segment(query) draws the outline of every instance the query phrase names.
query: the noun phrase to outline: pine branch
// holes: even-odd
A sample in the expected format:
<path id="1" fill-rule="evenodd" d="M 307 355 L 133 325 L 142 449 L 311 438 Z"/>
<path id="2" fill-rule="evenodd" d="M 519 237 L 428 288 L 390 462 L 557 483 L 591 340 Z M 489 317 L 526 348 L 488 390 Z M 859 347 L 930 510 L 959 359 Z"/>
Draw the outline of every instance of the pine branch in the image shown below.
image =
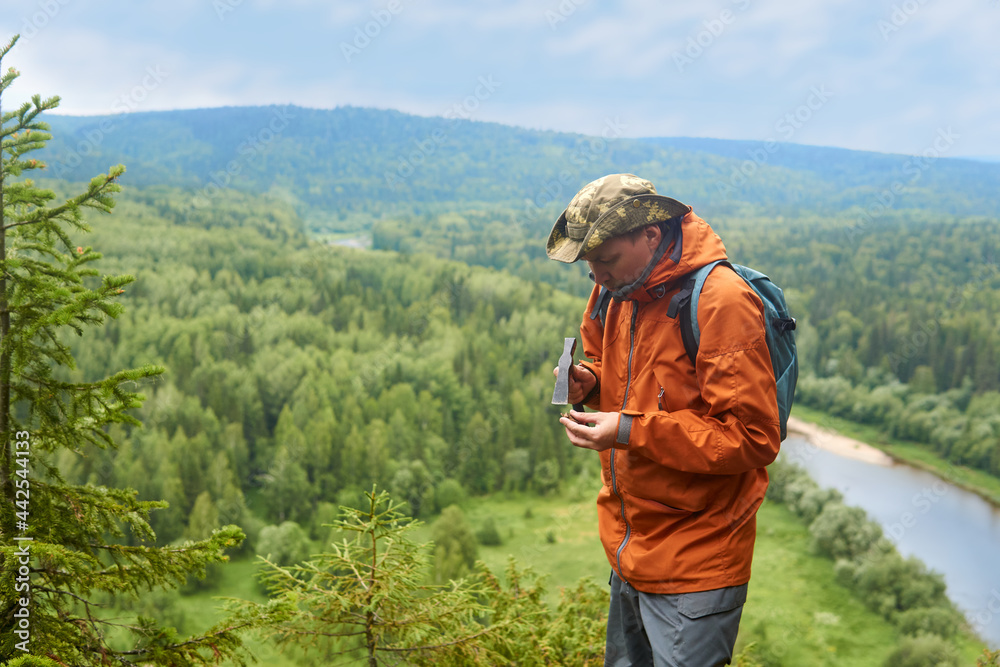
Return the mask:
<path id="1" fill-rule="evenodd" d="M 95 177 L 90 183 L 88 191 L 77 196 L 54 208 L 38 207 L 26 212 L 21 220 L 4 224 L 2 232 L 27 225 L 36 225 L 40 223 L 67 222 L 81 231 L 90 231 L 89 226 L 82 222 L 80 214 L 80 207 L 93 208 L 103 212 L 111 212 L 114 206 L 114 201 L 109 195 L 121 191 L 117 180 L 125 171 L 124 165 L 116 165 L 106 175 Z M 72 249 L 72 241 L 57 225 L 47 225 L 46 231 L 57 235 L 67 249 Z"/>
<path id="2" fill-rule="evenodd" d="M 438 651 L 445 648 L 469 642 L 488 634 L 497 632 L 499 626 L 493 626 L 484 628 L 478 632 L 458 638 L 452 641 L 426 645 L 410 647 L 401 647 L 381 646 L 378 650 L 393 653 L 426 652 Z"/>

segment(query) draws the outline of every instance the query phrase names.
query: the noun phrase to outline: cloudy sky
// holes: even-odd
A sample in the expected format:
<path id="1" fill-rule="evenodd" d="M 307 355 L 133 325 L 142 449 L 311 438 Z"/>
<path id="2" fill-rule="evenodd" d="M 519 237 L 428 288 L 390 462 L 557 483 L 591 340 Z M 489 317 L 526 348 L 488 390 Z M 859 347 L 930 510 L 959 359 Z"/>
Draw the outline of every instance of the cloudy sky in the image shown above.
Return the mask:
<path id="1" fill-rule="evenodd" d="M 1000 0 L 710 0 L 703 2 L 564 0 L 358 0 L 4 0 L 0 9 L 0 40 L 21 33 L 21 41 L 2 63 L 24 73 L 2 101 L 7 111 L 34 93 L 62 96 L 61 114 L 99 114 L 236 105 L 290 104 L 327 109 L 347 105 L 396 109 L 422 115 L 455 115 L 534 128 L 631 137 L 685 136 L 784 141 L 917 155 L 932 148 L 941 131 L 954 138 L 948 157 L 1000 157 Z"/>

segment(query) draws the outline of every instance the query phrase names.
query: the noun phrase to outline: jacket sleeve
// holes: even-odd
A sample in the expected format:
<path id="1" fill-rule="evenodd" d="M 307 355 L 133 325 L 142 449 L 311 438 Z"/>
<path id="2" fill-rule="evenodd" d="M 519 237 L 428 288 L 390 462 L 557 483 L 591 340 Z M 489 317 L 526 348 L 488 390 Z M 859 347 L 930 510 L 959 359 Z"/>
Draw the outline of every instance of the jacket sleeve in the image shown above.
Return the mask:
<path id="1" fill-rule="evenodd" d="M 668 467 L 687 472 L 707 474 L 737 474 L 768 465 L 776 458 L 780 444 L 780 430 L 774 377 L 764 329 L 763 307 L 759 297 L 734 272 L 715 270 L 706 282 L 699 301 L 698 318 L 701 335 L 696 367 L 700 398 L 692 407 L 671 412 L 636 412 L 624 410 L 620 419 L 629 421 L 627 449 Z"/>
<path id="2" fill-rule="evenodd" d="M 595 285 L 585 311 L 580 329 L 583 354 L 589 361 L 581 359 L 580 363 L 593 373 L 597 381 L 594 390 L 585 398 L 584 405 L 596 410 L 600 410 L 600 392 L 603 349 L 604 327 L 599 317 L 591 319 L 590 315 L 598 299 L 600 292 L 600 287 Z"/>

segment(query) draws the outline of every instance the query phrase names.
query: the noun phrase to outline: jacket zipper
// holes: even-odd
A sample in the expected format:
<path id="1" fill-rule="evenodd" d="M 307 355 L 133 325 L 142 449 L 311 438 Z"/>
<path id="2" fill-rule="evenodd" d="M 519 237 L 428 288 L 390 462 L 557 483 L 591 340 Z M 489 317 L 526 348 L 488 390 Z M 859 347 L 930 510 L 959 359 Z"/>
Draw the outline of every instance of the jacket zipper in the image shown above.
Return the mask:
<path id="1" fill-rule="evenodd" d="M 626 517 L 624 498 L 618 491 L 616 482 L 615 465 L 616 450 L 612 447 L 610 459 L 610 471 L 613 491 L 619 498 L 622 518 L 626 528 L 626 533 L 616 553 L 617 570 L 620 578 L 622 578 L 621 555 L 630 538 L 631 532 L 631 527 Z M 627 379 L 623 401 L 621 410 L 624 410 L 627 403 L 632 374 L 632 366 L 638 310 L 638 302 L 632 302 L 633 307 L 630 328 L 630 349 L 628 359 Z"/>

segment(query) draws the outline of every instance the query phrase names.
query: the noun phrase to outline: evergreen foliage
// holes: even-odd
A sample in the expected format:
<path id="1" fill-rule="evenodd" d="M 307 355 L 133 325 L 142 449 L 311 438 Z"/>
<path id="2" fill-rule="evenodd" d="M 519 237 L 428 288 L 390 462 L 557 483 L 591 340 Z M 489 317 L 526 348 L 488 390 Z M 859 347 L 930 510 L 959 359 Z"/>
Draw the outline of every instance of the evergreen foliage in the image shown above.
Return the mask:
<path id="1" fill-rule="evenodd" d="M 519 664 L 533 667 L 599 665 L 603 657 L 608 592 L 585 579 L 563 593 L 556 611 L 544 604 L 544 585 L 528 570 L 518 570 L 511 561 L 503 580 L 481 565 L 464 577 L 439 585 L 426 584 L 431 545 L 416 544 L 408 534 L 417 525 L 399 511 L 406 505 L 393 502 L 386 492 L 371 491 L 366 509 L 346 508 L 334 526 L 345 537 L 329 552 L 320 554 L 297 566 L 284 567 L 269 562 L 263 578 L 276 601 L 288 614 L 270 632 L 273 639 L 283 646 L 304 651 L 308 664 L 329 664 L 351 658 L 368 665 L 399 664 L 456 667 L 477 664 Z M 244 602 L 237 607 L 242 615 L 252 615 L 261 606 Z"/>
<path id="2" fill-rule="evenodd" d="M 992 651 L 986 649 L 977 661 L 977 667 L 997 667 L 1000 663 L 1000 650 Z"/>
<path id="3" fill-rule="evenodd" d="M 82 218 L 85 211 L 111 212 L 123 166 L 93 179 L 84 192 L 53 206 L 54 193 L 18 177 L 46 165 L 25 155 L 41 148 L 50 137 L 39 115 L 58 106 L 58 97 L 44 99 L 37 95 L 17 109 L 0 114 L 0 554 L 0 660 L 18 664 L 128 665 L 205 665 L 227 655 L 241 662 L 238 632 L 267 620 L 239 618 L 190 638 L 179 637 L 173 629 L 145 616 L 125 623 L 107 618 L 101 599 L 138 597 L 153 589 L 178 587 L 189 574 L 203 575 L 208 565 L 225 559 L 224 550 L 241 542 L 243 535 L 237 526 L 227 526 L 200 540 L 158 548 L 149 521 L 150 512 L 165 506 L 164 502 L 140 501 L 134 489 L 67 481 L 56 461 L 87 457 L 116 449 L 115 429 L 140 425 L 132 413 L 144 399 L 134 388 L 148 384 L 164 370 L 152 364 L 81 382 L 67 377 L 76 367 L 67 332 L 82 336 L 86 329 L 122 315 L 121 296 L 134 279 L 130 275 L 102 276 L 90 266 L 102 255 L 73 241 L 73 235 L 91 231 Z M 0 97 L 20 74 L 11 67 L 0 78 Z M 16 36 L 0 50 L 1 62 L 17 41 Z M 123 629 L 129 639 L 116 640 Z"/>

